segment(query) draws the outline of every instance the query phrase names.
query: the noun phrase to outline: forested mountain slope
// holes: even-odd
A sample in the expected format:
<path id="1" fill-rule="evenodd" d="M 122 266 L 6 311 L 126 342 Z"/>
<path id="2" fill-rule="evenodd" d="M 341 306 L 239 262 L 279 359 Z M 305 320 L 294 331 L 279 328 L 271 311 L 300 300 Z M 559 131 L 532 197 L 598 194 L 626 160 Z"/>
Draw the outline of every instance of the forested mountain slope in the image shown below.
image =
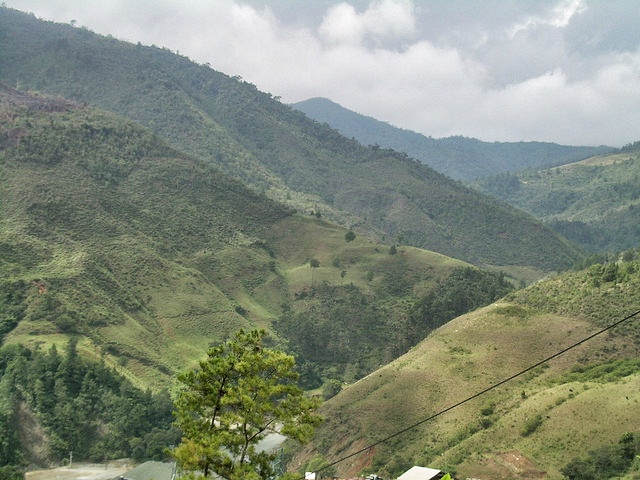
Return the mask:
<path id="1" fill-rule="evenodd" d="M 483 272 L 459 260 L 411 247 L 378 244 L 316 216 L 303 216 L 232 179 L 211 164 L 173 149 L 151 131 L 122 117 L 63 99 L 27 94 L 0 84 L 0 415 L 1 475 L 5 467 L 57 462 L 70 450 L 94 460 L 160 453 L 176 435 L 170 431 L 166 395 L 156 398 L 133 387 L 149 387 L 156 391 L 172 385 L 175 374 L 188 368 L 212 346 L 240 328 L 264 327 L 273 333 L 272 341 L 297 356 L 304 386 L 312 388 L 355 380 L 406 351 L 433 329 L 463 312 L 491 302 L 512 289 L 501 275 Z M 117 413 L 134 405 L 138 414 L 118 419 Z M 162 418 L 152 433 L 147 430 L 154 418 Z M 332 354 L 343 350 L 348 341 L 349 355 Z"/>
<path id="2" fill-rule="evenodd" d="M 200 157 L 254 188 L 305 212 L 318 212 L 360 232 L 374 234 L 387 243 L 398 242 L 436 251 L 477 264 L 500 266 L 526 266 L 549 271 L 570 265 L 580 255 L 577 250 L 541 224 L 511 207 L 496 202 L 395 151 L 365 147 L 306 117 L 251 85 L 192 62 L 167 50 L 130 44 L 96 35 L 86 30 L 38 20 L 32 16 L 0 7 L 0 80 L 21 88 L 54 94 L 89 103 L 134 119 L 164 138 L 175 148 Z"/>
<path id="3" fill-rule="evenodd" d="M 636 144 L 613 154 L 594 157 L 555 168 L 511 173 L 479 180 L 475 185 L 478 189 L 495 196 L 533 215 L 589 252 L 596 253 L 619 251 L 637 246 L 640 242 L 640 150 Z"/>
<path id="4" fill-rule="evenodd" d="M 0 223 L 3 291 L 13 291 L 16 313 L 3 319 L 2 334 L 29 342 L 33 335 L 81 334 L 106 352 L 140 362 L 138 374 L 144 376 L 145 366 L 156 373 L 173 374 L 180 358 L 197 357 L 207 345 L 248 322 L 235 311 L 236 303 L 193 265 L 195 261 L 205 262 L 228 249 L 257 249 L 251 246 L 272 224 L 293 214 L 287 207 L 263 198 L 208 164 L 173 150 L 144 128 L 108 113 L 100 112 L 64 101 L 39 98 L 2 88 L 1 116 L 2 212 Z M 264 263 L 270 255 L 262 253 Z"/>
<path id="5" fill-rule="evenodd" d="M 121 361 L 139 378 L 163 382 L 203 353 L 211 342 L 217 342 L 236 329 L 256 324 L 268 327 L 277 319 L 282 338 L 290 339 L 301 359 L 309 364 L 321 384 L 330 365 L 337 379 L 348 374 L 352 380 L 404 352 L 433 328 L 468 309 L 493 301 L 511 288 L 499 275 L 483 273 L 458 260 L 414 248 L 376 244 L 314 216 L 301 216 L 232 179 L 208 163 L 176 151 L 144 128 L 122 118 L 63 100 L 27 95 L 7 87 L 0 87 L 0 160 L 2 167 L 0 232 L 3 314 L 0 333 L 8 342 L 57 342 L 60 334 L 80 334 L 99 351 Z M 315 319 L 311 327 L 331 350 L 342 337 L 350 338 L 356 352 L 338 361 L 314 357 L 290 334 L 296 318 Z M 355 298 L 361 307 L 357 323 L 349 310 L 341 310 L 340 303 L 351 305 Z M 425 319 L 417 305 L 425 308 L 447 307 Z M 313 312 L 321 307 L 330 322 Z M 375 344 L 375 352 L 366 353 Z"/>
<path id="6" fill-rule="evenodd" d="M 455 319 L 438 329 L 411 351 L 344 390 L 325 404 L 323 413 L 327 420 L 316 435 L 313 446 L 298 454 L 295 461 L 302 464 L 318 453 L 330 464 L 345 458 L 333 467 L 341 477 L 364 471 L 394 477 L 416 463 L 455 472 L 457 478 L 566 478 L 613 478 L 632 468 L 637 476 L 638 462 L 632 464 L 636 452 L 640 452 L 640 362 L 637 355 L 640 342 L 640 289 L 640 252 L 636 249 L 602 264 L 594 264 L 584 270 L 566 273 L 516 292 L 491 305 Z M 531 367 L 619 321 L 619 325 L 584 342 L 536 368 Z M 527 368 L 527 372 L 495 388 L 490 388 Z"/>
<path id="7" fill-rule="evenodd" d="M 353 112 L 326 98 L 313 98 L 291 105 L 296 109 L 301 111 L 319 122 L 326 123 L 348 137 L 352 137 L 365 145 L 377 145 L 403 152 L 442 173 L 457 180 L 468 181 L 507 172 L 513 172 L 531 168 L 546 168 L 572 162 L 584 158 L 612 151 L 611 147 L 591 147 L 567 146 L 542 142 L 484 142 L 476 139 L 458 136 L 436 139 L 408 130 L 398 128 L 379 120 Z"/>

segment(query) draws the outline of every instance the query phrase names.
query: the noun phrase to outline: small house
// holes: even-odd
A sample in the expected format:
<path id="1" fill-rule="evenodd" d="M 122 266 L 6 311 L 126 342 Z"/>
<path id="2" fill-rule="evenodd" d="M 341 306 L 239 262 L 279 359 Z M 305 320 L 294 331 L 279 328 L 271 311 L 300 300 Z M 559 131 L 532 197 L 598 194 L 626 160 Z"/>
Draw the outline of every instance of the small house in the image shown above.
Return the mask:
<path id="1" fill-rule="evenodd" d="M 431 468 L 418 466 L 413 466 L 408 470 L 397 478 L 397 480 L 437 480 L 442 478 L 446 474 L 439 470 Z"/>

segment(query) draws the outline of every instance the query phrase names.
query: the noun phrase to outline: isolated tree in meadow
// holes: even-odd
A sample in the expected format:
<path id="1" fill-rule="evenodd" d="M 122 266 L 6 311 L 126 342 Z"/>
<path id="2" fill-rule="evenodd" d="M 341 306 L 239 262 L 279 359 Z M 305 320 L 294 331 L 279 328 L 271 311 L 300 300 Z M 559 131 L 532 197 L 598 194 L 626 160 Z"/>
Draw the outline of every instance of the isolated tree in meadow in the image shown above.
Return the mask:
<path id="1" fill-rule="evenodd" d="M 264 330 L 254 330 L 247 332 L 241 330 L 227 342 L 208 351 L 207 358 L 199 363 L 199 367 L 178 376 L 181 386 L 175 404 L 176 425 L 183 431 L 183 440 L 172 452 L 182 470 L 188 472 L 186 476 L 193 478 L 199 475 L 220 477 L 228 480 L 273 478 L 275 453 L 257 450 L 256 445 L 270 433 L 278 433 L 303 442 L 308 441 L 321 419 L 315 412 L 321 400 L 306 396 L 301 388 L 297 386 L 298 374 L 294 371 L 295 363 L 294 358 L 282 352 L 263 347 L 263 341 L 266 334 Z"/>
<path id="2" fill-rule="evenodd" d="M 320 267 L 320 263 L 318 259 L 312 258 L 309 262 L 309 263 L 311 270 L 311 284 L 312 288 L 314 284 L 313 277 L 313 270 Z"/>

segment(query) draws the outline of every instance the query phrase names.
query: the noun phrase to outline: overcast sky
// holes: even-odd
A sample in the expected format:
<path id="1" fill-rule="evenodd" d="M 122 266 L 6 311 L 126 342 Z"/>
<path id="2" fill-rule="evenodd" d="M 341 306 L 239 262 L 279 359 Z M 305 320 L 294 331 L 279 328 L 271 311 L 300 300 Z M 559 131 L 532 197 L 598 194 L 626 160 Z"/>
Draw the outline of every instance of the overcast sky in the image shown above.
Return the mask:
<path id="1" fill-rule="evenodd" d="M 101 34 L 109 34 L 124 40 L 165 47 L 230 75 L 237 75 L 288 103 L 318 96 L 326 97 L 350 109 L 437 138 L 453 135 L 465 135 L 488 141 L 551 141 L 566 144 L 619 146 L 640 140 L 640 0 L 164 0 L 4 0 L 6 6 L 33 13 L 39 18 L 77 24 Z"/>

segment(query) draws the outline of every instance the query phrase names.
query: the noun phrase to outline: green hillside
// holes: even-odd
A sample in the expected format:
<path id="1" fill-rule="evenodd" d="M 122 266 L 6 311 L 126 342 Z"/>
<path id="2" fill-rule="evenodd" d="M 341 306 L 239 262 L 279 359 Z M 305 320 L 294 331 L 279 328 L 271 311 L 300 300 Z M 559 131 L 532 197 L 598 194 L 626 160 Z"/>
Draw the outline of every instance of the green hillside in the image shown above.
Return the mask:
<path id="1" fill-rule="evenodd" d="M 0 7 L 0 79 L 21 90 L 0 83 L 0 477 L 29 465 L 60 463 L 71 450 L 91 461 L 158 455 L 178 436 L 170 427 L 170 390 L 176 373 L 184 370 L 239 328 L 265 327 L 271 345 L 295 354 L 304 387 L 326 397 L 325 422 L 310 449 L 298 452 L 290 467 L 302 468 L 317 451 L 330 461 L 370 444 L 503 378 L 632 310 L 640 301 L 638 251 L 627 251 L 620 260 L 561 275 L 513 293 L 504 275 L 481 270 L 469 262 L 531 276 L 572 264 L 580 255 L 576 248 L 528 215 L 483 196 L 392 150 L 364 147 L 313 121 L 250 85 L 162 49 L 128 44 L 69 26 L 43 22 L 24 14 Z M 415 463 L 454 469 L 463 477 L 513 478 L 513 468 L 524 468 L 518 476 L 559 478 L 563 466 L 591 449 L 616 444 L 630 432 L 639 432 L 638 328 L 636 320 L 467 405 L 336 467 L 344 475 L 375 471 L 387 479 Z M 594 423 L 594 412 L 608 420 Z"/>
<path id="2" fill-rule="evenodd" d="M 412 131 L 395 127 L 385 122 L 353 112 L 325 98 L 313 98 L 292 104 L 294 108 L 303 112 L 312 118 L 322 123 L 326 123 L 347 137 L 352 137 L 365 145 L 377 145 L 403 152 L 442 173 L 454 179 L 466 182 L 506 172 L 513 172 L 531 168 L 546 168 L 572 162 L 577 160 L 612 151 L 611 147 L 590 147 L 568 146 L 542 142 L 484 142 L 476 139 L 459 136 L 435 139 Z"/>
<path id="3" fill-rule="evenodd" d="M 117 117 L 65 102 L 23 95 L 5 88 L 2 92 L 2 213 L 0 220 L 3 284 L 25 300 L 22 312 L 2 324 L 2 331 L 10 341 L 27 343 L 45 338 L 54 343 L 61 334 L 81 334 L 104 353 L 132 361 L 127 367 L 137 376 L 171 374 L 184 366 L 187 359 L 198 357 L 210 341 L 217 341 L 249 321 L 236 312 L 237 303 L 194 266 L 195 259 L 202 262 L 231 250 L 238 256 L 243 249 L 253 251 L 267 263 L 268 254 L 252 245 L 272 223 L 291 215 L 291 211 L 252 192 L 209 165 L 176 152 L 145 129 Z"/>
<path id="4" fill-rule="evenodd" d="M 135 45 L 96 35 L 86 30 L 39 20 L 14 10 L 0 7 L 0 80 L 19 88 L 59 95 L 118 113 L 145 125 L 176 148 L 215 164 L 230 175 L 273 198 L 287 203 L 302 212 L 313 212 L 388 243 L 398 242 L 432 250 L 479 265 L 491 265 L 499 268 L 532 267 L 531 276 L 569 266 L 580 256 L 577 250 L 541 224 L 509 206 L 500 204 L 461 185 L 400 153 L 380 148 L 364 147 L 281 103 L 270 94 L 261 93 L 255 86 L 215 71 L 206 65 L 198 65 L 165 49 Z"/>
<path id="5" fill-rule="evenodd" d="M 200 359 L 210 345 L 219 343 L 239 328 L 263 327 L 273 332 L 272 343 L 297 355 L 304 387 L 315 388 L 355 380 L 406 351 L 433 329 L 463 312 L 491 302 L 512 289 L 502 275 L 483 272 L 463 262 L 416 248 L 376 243 L 314 215 L 300 215 L 239 183 L 207 162 L 176 151 L 149 130 L 119 116 L 58 98 L 27 94 L 0 84 L 0 424 L 2 432 L 20 429 L 17 438 L 0 435 L 4 462 L 44 464 L 59 461 L 70 449 L 93 460 L 162 452 L 162 443 L 177 435 L 167 427 L 167 395 L 157 399 L 133 387 L 150 388 L 155 392 L 173 386 L 174 376 Z M 125 395 L 146 406 L 140 415 L 119 422 L 113 413 L 127 407 L 117 395 Z M 145 432 L 154 417 L 162 417 L 162 432 Z M 349 355 L 337 355 L 346 341 L 350 342 Z M 147 447 L 132 448 L 148 433 Z M 100 409 L 100 418 L 90 415 L 92 408 Z M 61 405 L 56 411 L 51 389 Z M 15 453 L 22 440 L 25 450 Z M 69 417 L 74 409 L 83 415 Z"/>
<path id="6" fill-rule="evenodd" d="M 617 153 L 589 158 L 582 161 L 546 170 L 531 170 L 488 178 L 477 182 L 477 187 L 533 215 L 587 251 L 593 253 L 625 250 L 637 246 L 640 238 L 640 151 L 630 147 Z"/>
<path id="7" fill-rule="evenodd" d="M 0 219 L 1 270 L 9 313 L 2 318 L 0 332 L 8 343 L 62 342 L 68 334 L 78 334 L 87 340 L 79 346 L 108 356 L 140 380 L 164 382 L 204 352 L 211 342 L 217 342 L 241 326 L 258 325 L 268 328 L 278 319 L 283 339 L 305 332 L 296 319 L 317 318 L 316 308 L 327 308 L 323 315 L 337 323 L 351 315 L 326 305 L 355 301 L 369 306 L 359 314 L 362 325 L 351 325 L 349 336 L 378 323 L 378 337 L 360 339 L 362 349 L 338 363 L 296 352 L 314 365 L 320 383 L 330 365 L 335 371 L 330 375 L 341 380 L 348 370 L 352 380 L 405 351 L 433 328 L 466 310 L 493 301 L 511 288 L 501 276 L 479 272 L 463 262 L 414 248 L 377 244 L 315 216 L 296 216 L 290 209 L 244 187 L 208 163 L 177 152 L 147 130 L 120 117 L 62 100 L 24 94 L 7 87 L 0 87 L 0 145 L 2 208 Z M 328 337 L 335 324 L 314 325 L 316 335 Z M 455 306 L 432 311 L 448 297 Z M 477 295 L 461 303 L 457 297 L 475 290 Z M 429 311 L 430 323 L 423 323 L 424 311 Z M 376 342 L 375 354 L 365 353 Z"/>
<path id="8" fill-rule="evenodd" d="M 640 308 L 640 254 L 636 249 L 613 263 L 593 265 L 584 271 L 567 273 L 516 292 L 496 303 L 460 317 L 441 327 L 408 353 L 352 385 L 325 404 L 323 413 L 328 419 L 317 434 L 313 446 L 298 454 L 293 463 L 300 466 L 318 452 L 330 463 L 363 449 L 363 453 L 334 465 L 339 475 L 352 475 L 362 471 L 393 477 L 414 464 L 446 469 L 461 478 L 560 478 L 569 464 L 576 468 L 598 458 L 600 474 L 592 478 L 610 478 L 614 451 L 627 434 L 640 435 L 640 365 L 637 354 L 640 337 L 640 323 L 636 317 L 521 376 L 431 420 L 409 427 L 543 360 Z M 371 449 L 365 447 L 388 438 Z"/>

